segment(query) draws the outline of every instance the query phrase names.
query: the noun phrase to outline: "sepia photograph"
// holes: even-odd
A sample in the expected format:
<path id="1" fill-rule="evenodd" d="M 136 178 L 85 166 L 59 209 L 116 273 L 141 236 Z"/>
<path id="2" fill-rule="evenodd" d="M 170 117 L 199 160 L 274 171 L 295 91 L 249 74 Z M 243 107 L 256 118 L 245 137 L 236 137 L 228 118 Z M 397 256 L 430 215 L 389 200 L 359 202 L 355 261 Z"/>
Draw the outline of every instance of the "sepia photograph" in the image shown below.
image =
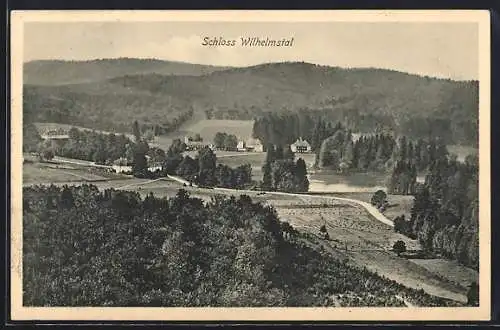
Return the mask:
<path id="1" fill-rule="evenodd" d="M 11 220 L 11 319 L 185 320 L 487 320 L 490 316 L 490 94 L 489 15 L 487 11 L 407 11 L 149 11 L 13 12 L 11 18 L 12 161 Z"/>

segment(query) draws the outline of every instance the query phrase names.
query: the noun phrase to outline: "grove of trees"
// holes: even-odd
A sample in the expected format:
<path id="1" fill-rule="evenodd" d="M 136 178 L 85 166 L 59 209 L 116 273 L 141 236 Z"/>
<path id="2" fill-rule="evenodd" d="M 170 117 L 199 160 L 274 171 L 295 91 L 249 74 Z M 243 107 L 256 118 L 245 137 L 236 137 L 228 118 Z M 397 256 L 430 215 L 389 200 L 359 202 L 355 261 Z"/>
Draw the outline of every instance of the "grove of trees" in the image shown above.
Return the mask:
<path id="1" fill-rule="evenodd" d="M 238 144 L 238 140 L 236 136 L 232 134 L 228 134 L 224 132 L 217 132 L 215 135 L 214 140 L 214 144 L 217 149 L 221 150 L 232 151 L 236 150 Z"/>
<path id="2" fill-rule="evenodd" d="M 112 164 L 112 162 L 130 153 L 129 149 L 136 144 L 123 134 L 117 135 L 113 133 L 108 134 L 91 131 L 79 130 L 75 128 L 71 128 L 68 133 L 69 135 L 69 140 L 57 141 L 53 146 L 55 155 L 63 157 L 72 158 L 96 162 L 98 164 Z"/>
<path id="3" fill-rule="evenodd" d="M 265 162 L 262 168 L 263 174 L 263 180 L 261 186 L 262 190 L 268 190 L 288 192 L 307 192 L 309 188 L 309 181 L 307 175 L 307 169 L 305 161 L 301 158 L 296 161 L 295 162 L 293 153 L 288 146 L 285 150 L 280 146 L 268 145 Z"/>
<path id="4" fill-rule="evenodd" d="M 440 253 L 446 257 L 455 259 L 465 265 L 478 269 L 479 261 L 479 239 L 478 228 L 479 222 L 478 175 L 479 165 L 477 156 L 468 156 L 464 162 L 460 162 L 454 159 L 440 159 L 433 162 L 425 179 L 425 183 L 417 189 L 410 218 L 406 220 L 403 215 L 395 220 L 395 230 L 413 238 L 417 238 L 425 249 Z"/>
<path id="5" fill-rule="evenodd" d="M 396 176 L 402 173 L 407 174 L 412 171 L 423 171 L 427 169 L 431 163 L 438 159 L 442 159 L 448 157 L 448 152 L 442 140 L 426 140 L 420 139 L 413 141 L 404 136 L 399 137 L 397 140 L 391 135 L 387 134 L 381 134 L 363 135 L 354 141 L 352 133 L 339 124 L 333 128 L 334 133 L 319 142 L 319 151 L 316 155 L 316 165 L 321 168 L 327 168 L 342 172 L 347 171 L 386 171 L 392 169 Z M 313 140 L 313 146 L 318 144 Z"/>
<path id="6" fill-rule="evenodd" d="M 195 158 L 188 155 L 183 156 L 182 152 L 184 151 L 185 145 L 180 139 L 175 139 L 166 154 L 163 170 L 165 174 L 177 175 L 185 179 L 198 185 L 212 187 L 214 186 L 227 188 L 242 189 L 247 187 L 252 181 L 252 169 L 250 164 L 243 164 L 235 168 L 232 168 L 224 164 L 217 164 L 217 159 L 215 154 L 209 147 L 205 147 L 199 150 Z"/>

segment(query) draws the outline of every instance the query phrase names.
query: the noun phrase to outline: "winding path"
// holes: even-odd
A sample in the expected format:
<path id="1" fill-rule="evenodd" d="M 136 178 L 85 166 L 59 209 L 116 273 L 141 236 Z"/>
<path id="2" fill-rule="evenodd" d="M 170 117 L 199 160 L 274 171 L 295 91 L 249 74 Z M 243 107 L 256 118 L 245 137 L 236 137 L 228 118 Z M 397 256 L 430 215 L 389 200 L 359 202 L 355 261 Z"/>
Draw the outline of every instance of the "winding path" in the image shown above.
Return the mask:
<path id="1" fill-rule="evenodd" d="M 324 195 L 315 195 L 304 193 L 290 193 L 270 191 L 260 191 L 261 193 L 285 196 L 289 196 L 302 197 L 306 196 L 310 198 L 326 199 L 342 201 L 358 205 L 362 207 L 377 220 L 389 226 L 393 227 L 394 223 L 384 215 L 376 208 L 369 203 L 359 200 L 348 198 Z M 55 157 L 54 160 L 67 163 L 90 166 L 106 168 L 111 168 L 111 166 L 101 165 L 96 164 L 93 162 L 83 161 L 59 157 Z M 212 189 L 215 190 L 236 193 L 257 193 L 253 190 L 243 190 L 224 188 L 217 188 L 217 187 Z M 190 182 L 177 176 L 167 175 L 168 178 L 187 186 L 189 186 Z M 198 187 L 198 186 L 192 183 L 192 187 Z M 330 193 L 336 193 L 335 191 Z M 157 179 L 152 181 L 157 181 Z M 120 188 L 127 187 L 125 186 Z"/>
<path id="2" fill-rule="evenodd" d="M 270 191 L 241 190 L 237 189 L 223 188 L 214 187 L 213 190 L 220 191 L 235 193 L 252 193 L 261 192 L 259 193 L 287 196 L 302 197 L 306 196 L 309 198 L 327 199 L 347 202 L 349 203 L 358 205 L 362 207 L 371 215 L 377 220 L 389 226 L 393 227 L 394 225 L 393 221 L 390 220 L 384 215 L 376 208 L 369 203 L 355 199 L 332 196 L 322 195 L 315 195 L 304 193 L 290 193 Z M 169 178 L 183 184 L 189 185 L 189 182 L 181 178 L 176 176 L 168 175 L 168 179 Z M 193 187 L 197 187 L 194 184 Z"/>

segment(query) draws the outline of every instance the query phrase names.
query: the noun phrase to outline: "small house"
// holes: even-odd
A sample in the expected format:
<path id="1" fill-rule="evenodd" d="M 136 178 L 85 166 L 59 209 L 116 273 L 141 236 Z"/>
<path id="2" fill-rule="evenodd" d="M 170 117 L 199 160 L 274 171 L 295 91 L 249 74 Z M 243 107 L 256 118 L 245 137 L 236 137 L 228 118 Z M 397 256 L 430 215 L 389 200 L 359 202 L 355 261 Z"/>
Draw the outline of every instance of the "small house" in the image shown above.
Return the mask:
<path id="1" fill-rule="evenodd" d="M 206 146 L 208 146 L 208 144 L 204 143 L 202 138 L 197 140 L 189 136 L 187 136 L 184 138 L 184 142 L 186 145 L 186 150 L 199 150 Z"/>
<path id="2" fill-rule="evenodd" d="M 263 152 L 263 146 L 259 139 L 258 139 L 251 138 L 246 141 L 246 150 L 248 151 L 259 152 Z"/>
<path id="3" fill-rule="evenodd" d="M 291 151 L 295 153 L 306 153 L 311 152 L 311 146 L 307 140 L 303 140 L 301 137 L 298 139 L 292 144 L 290 146 Z"/>
<path id="4" fill-rule="evenodd" d="M 247 151 L 246 146 L 246 142 L 242 140 L 239 140 L 237 146 L 237 151 Z"/>

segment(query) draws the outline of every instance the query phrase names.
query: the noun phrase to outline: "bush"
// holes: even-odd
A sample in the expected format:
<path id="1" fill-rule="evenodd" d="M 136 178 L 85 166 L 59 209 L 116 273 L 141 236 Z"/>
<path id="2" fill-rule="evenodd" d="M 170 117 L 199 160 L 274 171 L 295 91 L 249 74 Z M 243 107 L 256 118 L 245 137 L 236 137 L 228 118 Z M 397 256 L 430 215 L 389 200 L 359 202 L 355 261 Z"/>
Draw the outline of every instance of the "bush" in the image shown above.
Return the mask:
<path id="1" fill-rule="evenodd" d="M 387 203 L 387 194 L 382 190 L 377 190 L 374 194 L 371 199 L 371 204 L 377 207 L 378 208 L 380 208 L 386 205 Z"/>
<path id="2" fill-rule="evenodd" d="M 401 240 L 399 240 L 395 242 L 393 246 L 393 251 L 397 253 L 398 255 L 398 257 L 401 253 L 406 252 L 406 244 Z"/>

